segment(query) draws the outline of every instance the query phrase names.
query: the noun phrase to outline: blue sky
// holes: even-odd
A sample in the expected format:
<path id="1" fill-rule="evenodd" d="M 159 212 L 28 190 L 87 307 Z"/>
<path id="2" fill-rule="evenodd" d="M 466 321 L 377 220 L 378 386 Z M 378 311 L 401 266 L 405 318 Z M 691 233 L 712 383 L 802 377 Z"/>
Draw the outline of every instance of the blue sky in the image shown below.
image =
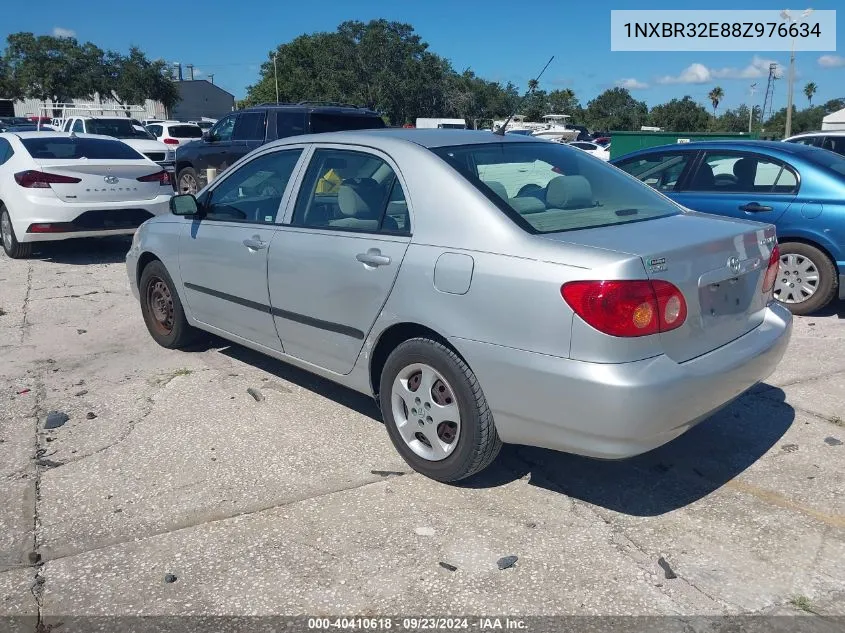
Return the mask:
<path id="1" fill-rule="evenodd" d="M 762 103 L 770 60 L 787 66 L 789 53 L 704 53 L 610 52 L 610 9 L 672 9 L 700 7 L 711 9 L 783 9 L 761 0 L 746 0 L 740 7 L 734 2 L 694 0 L 687 5 L 674 1 L 608 3 L 561 0 L 550 2 L 539 0 L 524 5 L 500 0 L 479 1 L 429 0 L 425 2 L 365 0 L 323 0 L 305 3 L 294 0 L 249 0 L 245 2 L 198 5 L 190 11 L 128 10 L 111 1 L 87 0 L 83 11 L 68 11 L 66 2 L 42 0 L 37 11 L 4 12 L 2 36 L 19 31 L 73 35 L 82 41 L 90 40 L 102 47 L 126 50 L 131 43 L 140 46 L 151 57 L 194 65 L 196 79 L 214 73 L 214 82 L 241 98 L 270 50 L 302 33 L 332 30 L 343 20 L 383 18 L 411 23 L 433 51 L 450 59 L 457 70 L 470 68 L 485 78 L 513 82 L 523 87 L 553 54 L 555 59 L 540 82 L 544 89 L 572 87 L 583 104 L 603 90 L 616 85 L 627 85 L 635 96 L 651 105 L 688 94 L 703 104 L 711 87 L 718 84 L 725 91 L 724 107 L 734 107 L 748 100 L 750 82 L 758 81 L 755 103 Z M 819 84 L 815 103 L 845 96 L 845 11 L 838 12 L 837 53 L 796 53 L 796 102 L 801 108 L 807 104 L 800 90 L 808 80 Z M 775 108 L 785 106 L 786 81 L 776 83 Z M 815 9 L 836 9 L 840 1 L 818 0 L 810 5 Z"/>

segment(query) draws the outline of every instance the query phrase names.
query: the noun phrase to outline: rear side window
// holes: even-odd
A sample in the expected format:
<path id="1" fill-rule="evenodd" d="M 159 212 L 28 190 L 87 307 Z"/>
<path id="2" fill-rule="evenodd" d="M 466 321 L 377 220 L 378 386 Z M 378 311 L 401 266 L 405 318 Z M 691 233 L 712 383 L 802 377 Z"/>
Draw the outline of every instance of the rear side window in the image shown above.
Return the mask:
<path id="1" fill-rule="evenodd" d="M 310 133 L 321 133 L 338 131 L 385 128 L 385 124 L 381 117 L 373 116 L 349 115 L 332 114 L 319 112 L 313 112 L 310 116 Z"/>
<path id="2" fill-rule="evenodd" d="M 258 140 L 263 141 L 265 138 L 265 128 L 266 112 L 244 112 L 239 115 L 234 127 L 233 136 L 233 140 Z"/>
<path id="3" fill-rule="evenodd" d="M 178 138 L 200 138 L 202 135 L 202 130 L 197 126 L 186 125 L 182 126 L 172 126 L 168 127 L 168 133 L 171 137 Z"/>
<path id="4" fill-rule="evenodd" d="M 280 111 L 276 113 L 277 119 L 277 138 L 283 138 L 305 134 L 306 121 L 304 112 L 292 112 Z"/>
<path id="5" fill-rule="evenodd" d="M 79 159 L 84 158 L 93 159 L 134 160 L 144 158 L 137 151 L 125 144 L 116 140 L 90 138 L 48 137 L 46 138 L 30 138 L 22 139 L 21 142 L 29 154 L 35 159 Z"/>
<path id="6" fill-rule="evenodd" d="M 161 125 L 148 125 L 146 129 L 155 136 L 161 136 L 162 134 L 163 129 Z"/>
<path id="7" fill-rule="evenodd" d="M 6 162 L 10 159 L 13 154 L 13 151 L 9 142 L 5 139 L 0 139 L 0 166 Z"/>

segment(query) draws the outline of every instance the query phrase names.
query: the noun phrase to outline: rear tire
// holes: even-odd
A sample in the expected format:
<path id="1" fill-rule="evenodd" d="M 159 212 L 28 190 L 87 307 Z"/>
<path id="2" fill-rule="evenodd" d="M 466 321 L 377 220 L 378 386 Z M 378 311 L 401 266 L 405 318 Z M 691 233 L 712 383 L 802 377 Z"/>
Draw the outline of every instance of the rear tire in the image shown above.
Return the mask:
<path id="1" fill-rule="evenodd" d="M 7 256 L 13 259 L 20 259 L 29 257 L 32 253 L 32 243 L 21 243 L 17 241 L 8 211 L 4 205 L 0 204 L 0 241 L 2 241 L 3 249 Z"/>
<path id="2" fill-rule="evenodd" d="M 404 460 L 417 472 L 441 482 L 455 482 L 482 471 L 496 458 L 502 446 L 491 413 L 480 385 L 471 369 L 453 350 L 439 342 L 425 338 L 414 338 L 402 343 L 391 352 L 381 373 L 379 402 L 389 437 Z M 431 377 L 428 384 L 414 372 L 421 371 Z M 437 451 L 431 442 L 437 442 Z"/>
<path id="3" fill-rule="evenodd" d="M 188 193 L 196 195 L 200 189 L 196 171 L 191 167 L 186 167 L 179 171 L 177 178 L 176 190 L 177 194 L 184 194 Z"/>
<path id="4" fill-rule="evenodd" d="M 170 349 L 180 349 L 188 346 L 196 340 L 198 331 L 189 324 L 174 284 L 165 266 L 160 261 L 156 260 L 149 263 L 142 271 L 139 286 L 142 315 L 150 335 L 161 346 Z"/>
<path id="5" fill-rule="evenodd" d="M 838 279 L 836 267 L 827 255 L 818 248 L 802 242 L 784 242 L 779 245 L 781 257 L 780 268 L 775 284 L 775 297 L 795 315 L 807 315 L 822 309 L 830 303 L 836 295 L 838 287 Z M 803 299 L 798 289 L 802 286 L 812 288 L 812 281 L 809 285 L 801 276 L 803 274 L 816 275 L 814 290 L 810 295 Z M 797 283 L 801 279 L 801 286 Z"/>

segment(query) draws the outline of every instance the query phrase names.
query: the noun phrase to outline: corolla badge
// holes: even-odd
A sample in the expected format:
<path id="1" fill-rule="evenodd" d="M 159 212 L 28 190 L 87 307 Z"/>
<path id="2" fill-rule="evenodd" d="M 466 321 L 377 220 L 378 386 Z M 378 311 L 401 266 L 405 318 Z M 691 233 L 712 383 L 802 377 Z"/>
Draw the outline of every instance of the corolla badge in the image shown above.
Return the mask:
<path id="1" fill-rule="evenodd" d="M 740 261 L 737 256 L 733 256 L 728 259 L 727 265 L 730 270 L 734 273 L 739 273 L 740 269 Z"/>
<path id="2" fill-rule="evenodd" d="M 109 184 L 116 184 L 119 182 L 119 178 L 116 177 L 111 175 L 109 175 L 104 177 L 105 182 Z"/>

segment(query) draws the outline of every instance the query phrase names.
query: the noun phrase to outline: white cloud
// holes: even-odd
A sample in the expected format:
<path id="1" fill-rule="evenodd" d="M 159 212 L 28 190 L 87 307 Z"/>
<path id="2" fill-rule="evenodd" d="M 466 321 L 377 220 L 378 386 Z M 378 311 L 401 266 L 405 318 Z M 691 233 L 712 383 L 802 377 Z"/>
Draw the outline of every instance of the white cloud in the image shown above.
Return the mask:
<path id="1" fill-rule="evenodd" d="M 646 89 L 650 86 L 648 84 L 637 80 L 636 78 L 624 78 L 626 79 L 621 79 L 615 82 L 616 87 L 622 88 L 630 90 L 637 90 Z"/>
<path id="2" fill-rule="evenodd" d="M 818 58 L 818 65 L 822 67 L 829 68 L 845 67 L 845 57 L 840 56 L 836 55 L 823 55 Z"/>
<path id="3" fill-rule="evenodd" d="M 667 75 L 656 79 L 657 83 L 664 84 L 702 84 L 718 79 L 754 79 L 768 77 L 770 63 L 778 63 L 774 60 L 766 59 L 755 55 L 750 64 L 742 68 L 730 67 L 718 68 L 710 68 L 700 63 L 693 63 L 676 76 Z M 777 71 L 780 77 L 780 66 Z"/>
<path id="4" fill-rule="evenodd" d="M 75 37 L 76 33 L 74 30 L 56 26 L 52 31 L 53 36 L 61 38 L 70 38 Z"/>

